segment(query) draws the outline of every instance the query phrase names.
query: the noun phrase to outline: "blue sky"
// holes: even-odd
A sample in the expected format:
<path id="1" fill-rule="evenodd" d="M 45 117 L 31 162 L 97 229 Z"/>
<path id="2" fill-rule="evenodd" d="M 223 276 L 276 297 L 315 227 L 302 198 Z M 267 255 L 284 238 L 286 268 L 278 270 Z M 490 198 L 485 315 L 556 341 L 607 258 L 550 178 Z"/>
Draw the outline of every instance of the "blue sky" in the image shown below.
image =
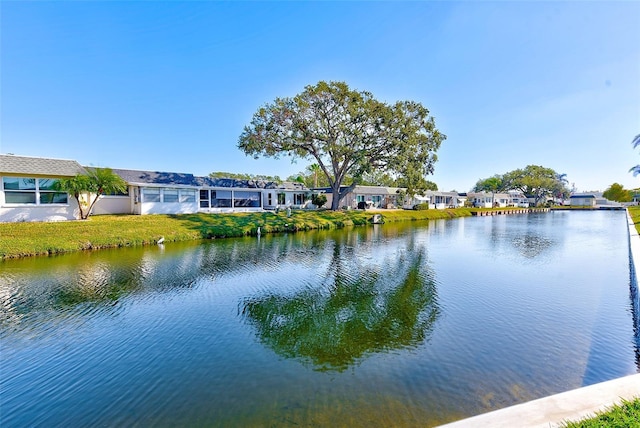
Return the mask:
<path id="1" fill-rule="evenodd" d="M 640 131 L 640 2 L 324 2 L 104 1 L 0 1 L 0 153 L 79 160 L 84 165 L 206 174 L 216 171 L 277 175 L 284 178 L 303 169 L 311 162 L 248 158 L 237 147 L 238 137 L 258 107 L 279 97 L 292 96 L 321 80 L 344 81 L 354 89 L 370 91 L 381 101 L 414 100 L 429 108 L 438 128 L 448 136 L 438 153 L 433 179 L 441 190 L 468 191 L 479 179 L 535 164 L 556 169 L 581 191 L 603 190 L 616 181 L 626 188 L 640 187 L 640 179 L 627 171 L 640 162 L 640 150 L 632 148 L 631 141 Z"/>

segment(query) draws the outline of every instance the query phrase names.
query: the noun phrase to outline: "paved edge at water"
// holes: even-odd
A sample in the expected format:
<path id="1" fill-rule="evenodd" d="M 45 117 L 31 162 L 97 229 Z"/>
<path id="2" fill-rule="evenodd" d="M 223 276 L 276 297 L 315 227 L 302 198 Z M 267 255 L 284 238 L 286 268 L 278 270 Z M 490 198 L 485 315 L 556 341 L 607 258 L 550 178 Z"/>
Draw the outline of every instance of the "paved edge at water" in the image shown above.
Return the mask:
<path id="1" fill-rule="evenodd" d="M 562 426 L 565 421 L 577 421 L 591 416 L 625 400 L 631 400 L 640 396 L 640 373 L 572 390 L 464 419 L 441 426 L 448 428 L 468 428 L 475 427 L 510 428 L 514 427 L 529 428 L 545 427 L 550 428 Z M 636 274 L 636 267 L 640 265 L 640 237 L 627 210 L 627 219 L 629 235 L 629 250 L 631 278 L 631 296 L 636 317 L 640 318 L 640 296 Z M 638 318 L 633 321 L 640 324 Z"/>
<path id="2" fill-rule="evenodd" d="M 593 415 L 597 412 L 605 410 L 615 404 L 619 404 L 624 399 L 630 400 L 640 394 L 640 373 L 561 393 L 465 419 L 441 426 L 449 428 L 466 428 L 473 427 L 512 428 L 557 427 L 562 426 L 563 421 L 577 421 Z"/>

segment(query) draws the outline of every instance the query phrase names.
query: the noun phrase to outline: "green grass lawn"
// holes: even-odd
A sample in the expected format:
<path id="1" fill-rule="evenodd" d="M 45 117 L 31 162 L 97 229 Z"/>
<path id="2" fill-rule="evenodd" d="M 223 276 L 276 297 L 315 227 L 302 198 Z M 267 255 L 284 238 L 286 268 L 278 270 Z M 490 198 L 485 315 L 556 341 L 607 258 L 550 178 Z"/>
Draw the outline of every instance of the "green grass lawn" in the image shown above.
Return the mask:
<path id="1" fill-rule="evenodd" d="M 375 211 L 301 211 L 294 210 L 289 218 L 284 211 L 278 213 L 273 212 L 222 214 L 148 215 L 143 216 L 129 215 L 115 215 L 93 216 L 86 220 L 55 222 L 0 223 L 0 259 L 61 253 L 74 251 L 105 248 L 154 244 L 163 236 L 166 242 L 256 235 L 259 226 L 262 234 L 290 232 L 315 229 L 327 229 L 367 225 Z M 407 221 L 423 221 L 433 219 L 445 219 L 471 215 L 471 210 L 461 208 L 453 210 L 427 210 L 423 211 L 403 210 L 376 211 L 382 214 L 386 222 Z"/>
<path id="2" fill-rule="evenodd" d="M 567 428 L 600 428 L 604 427 L 615 428 L 627 428 L 640 427 L 640 397 L 629 401 L 624 400 L 620 405 L 615 406 L 604 412 L 598 413 L 595 417 L 576 422 L 566 422 L 563 426 Z"/>
<path id="3" fill-rule="evenodd" d="M 628 207 L 628 211 L 635 226 L 637 231 L 640 233 L 640 206 L 630 206 L 632 207 Z"/>

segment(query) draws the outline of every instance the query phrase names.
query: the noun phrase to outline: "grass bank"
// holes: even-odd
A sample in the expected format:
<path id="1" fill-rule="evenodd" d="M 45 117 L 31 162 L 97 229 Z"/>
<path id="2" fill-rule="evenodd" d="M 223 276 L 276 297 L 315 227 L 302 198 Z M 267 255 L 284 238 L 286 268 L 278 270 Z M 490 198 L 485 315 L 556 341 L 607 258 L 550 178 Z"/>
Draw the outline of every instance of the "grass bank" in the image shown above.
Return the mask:
<path id="1" fill-rule="evenodd" d="M 124 215 L 93 216 L 86 220 L 78 221 L 31 223 L 0 223 L 0 259 L 56 254 L 85 250 L 154 244 L 162 237 L 168 242 L 256 235 L 259 226 L 262 234 L 290 232 L 317 229 L 329 229 L 353 226 L 368 225 L 373 213 L 382 213 L 385 222 L 410 221 L 421 221 L 433 219 L 446 219 L 471 215 L 471 209 L 460 208 L 449 210 L 434 210 L 414 211 L 410 210 L 368 211 L 293 211 L 289 217 L 283 212 L 271 212 L 224 214 L 151 215 L 144 216 Z"/>
<path id="2" fill-rule="evenodd" d="M 632 207 L 628 207 L 628 211 L 632 220 L 634 225 L 635 225 L 637 231 L 640 233 L 640 206 L 630 206 Z"/>
<path id="3" fill-rule="evenodd" d="M 593 428 L 600 427 L 623 428 L 640 427 L 640 397 L 630 401 L 624 400 L 619 406 L 614 406 L 606 411 L 598 414 L 592 418 L 575 422 L 566 422 L 563 426 L 567 428 Z"/>

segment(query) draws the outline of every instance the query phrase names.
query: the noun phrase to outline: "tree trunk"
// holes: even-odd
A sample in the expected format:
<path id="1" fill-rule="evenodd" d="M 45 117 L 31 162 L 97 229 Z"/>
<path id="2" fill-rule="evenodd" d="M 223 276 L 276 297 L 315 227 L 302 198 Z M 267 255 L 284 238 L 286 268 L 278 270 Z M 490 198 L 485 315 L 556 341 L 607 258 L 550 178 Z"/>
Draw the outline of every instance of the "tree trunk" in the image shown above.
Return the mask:
<path id="1" fill-rule="evenodd" d="M 331 210 L 336 212 L 339 208 L 340 198 L 340 193 L 339 184 L 338 187 L 332 187 L 332 197 Z"/>

